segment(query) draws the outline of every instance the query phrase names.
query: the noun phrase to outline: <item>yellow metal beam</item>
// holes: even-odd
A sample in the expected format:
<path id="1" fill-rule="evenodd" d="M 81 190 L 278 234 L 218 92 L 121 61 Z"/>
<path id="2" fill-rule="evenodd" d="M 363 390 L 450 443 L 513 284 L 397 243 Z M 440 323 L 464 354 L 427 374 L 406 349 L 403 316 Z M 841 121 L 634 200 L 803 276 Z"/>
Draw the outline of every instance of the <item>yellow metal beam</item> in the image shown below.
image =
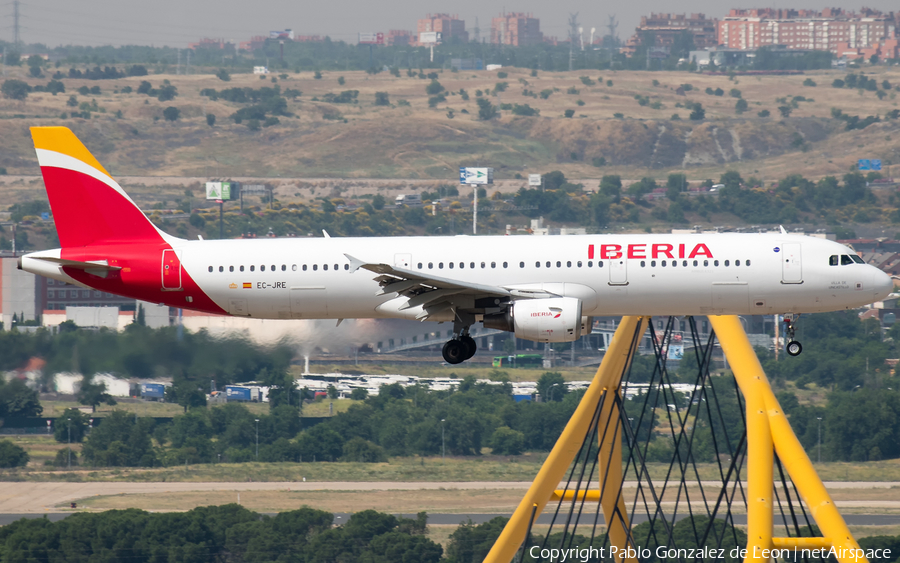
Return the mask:
<path id="1" fill-rule="evenodd" d="M 747 403 L 748 458 L 748 485 L 750 497 L 748 504 L 748 550 L 761 539 L 750 535 L 750 530 L 760 535 L 764 520 L 758 513 L 764 509 L 754 494 L 766 487 L 762 481 L 766 478 L 768 491 L 772 489 L 772 471 L 771 458 L 773 446 L 803 500 L 809 508 L 824 537 L 830 540 L 828 547 L 835 547 L 838 561 L 842 563 L 868 563 L 864 557 L 855 557 L 859 548 L 793 431 L 776 398 L 738 318 L 734 316 L 708 316 L 710 322 L 729 362 Z M 762 425 L 758 418 L 760 407 L 765 412 L 770 436 L 768 443 L 759 437 Z M 769 461 L 767 471 L 760 467 L 767 457 Z M 762 477 L 754 473 L 755 469 L 766 472 Z M 758 518 L 757 527 L 753 528 L 754 518 Z M 769 533 L 768 544 L 774 543 Z M 761 450 L 768 447 L 768 455 Z"/>
<path id="2" fill-rule="evenodd" d="M 620 394 L 621 375 L 624 370 L 603 375 L 609 376 L 609 380 L 604 382 L 608 391 L 598 419 L 598 440 L 599 444 L 598 461 L 598 476 L 602 493 L 599 499 L 602 507 L 609 537 L 610 545 L 618 547 L 615 558 L 618 563 L 624 558 L 620 554 L 625 552 L 630 534 L 630 520 L 621 491 L 623 477 L 620 409 L 613 394 Z M 624 559 L 628 562 L 636 562 L 635 557 Z"/>
<path id="3" fill-rule="evenodd" d="M 833 544 L 830 538 L 824 537 L 773 537 L 772 540 L 773 547 L 777 549 L 791 549 L 795 548 L 800 549 L 830 549 Z"/>
<path id="4" fill-rule="evenodd" d="M 608 382 L 618 382 L 645 330 L 648 317 L 627 316 L 622 318 L 599 368 L 571 418 L 538 473 L 535 479 L 485 559 L 483 563 L 510 563 L 524 540 L 532 514 L 540 514 L 574 459 L 589 428 L 595 411 L 603 394 L 609 387 Z M 636 340 L 635 335 L 640 326 L 640 331 Z"/>

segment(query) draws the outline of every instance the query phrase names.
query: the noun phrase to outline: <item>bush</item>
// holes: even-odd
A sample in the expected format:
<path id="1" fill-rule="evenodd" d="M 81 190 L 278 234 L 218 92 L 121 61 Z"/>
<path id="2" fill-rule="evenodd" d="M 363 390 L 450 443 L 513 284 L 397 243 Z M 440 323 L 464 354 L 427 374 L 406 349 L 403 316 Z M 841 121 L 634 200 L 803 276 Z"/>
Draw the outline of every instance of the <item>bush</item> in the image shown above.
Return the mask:
<path id="1" fill-rule="evenodd" d="M 257 131 L 259 130 L 261 126 L 260 121 L 259 119 L 250 119 L 247 123 L 247 127 L 252 131 Z"/>
<path id="2" fill-rule="evenodd" d="M 564 113 L 564 117 L 568 118 L 572 118 L 574 116 L 575 110 L 571 109 L 567 109 Z"/>
<path id="3" fill-rule="evenodd" d="M 693 109 L 689 117 L 691 120 L 698 121 L 705 119 L 705 110 L 699 102 L 693 105 Z"/>
<path id="4" fill-rule="evenodd" d="M 374 106 L 390 106 L 389 95 L 387 92 L 375 92 L 375 101 Z"/>
<path id="5" fill-rule="evenodd" d="M 816 87 L 817 83 L 810 78 L 806 78 L 803 83 L 803 86 L 812 87 Z"/>
<path id="6" fill-rule="evenodd" d="M 503 79 L 507 78 L 508 77 L 508 73 L 503 71 L 501 71 L 497 73 L 497 77 Z"/>
<path id="7" fill-rule="evenodd" d="M 350 399 L 355 400 L 365 400 L 368 395 L 368 391 L 364 388 L 354 388 L 351 392 Z M 381 208 L 383 208 L 384 203 L 382 200 Z M 383 196 L 375 196 L 378 197 L 382 197 L 383 201 Z M 374 197 L 373 202 L 374 204 Z"/>
<path id="8" fill-rule="evenodd" d="M 476 101 L 479 107 L 478 115 L 479 119 L 484 120 L 489 120 L 497 116 L 497 109 L 488 99 L 480 98 Z"/>
<path id="9" fill-rule="evenodd" d="M 744 112 L 748 109 L 748 102 L 743 98 L 737 100 L 735 107 L 736 113 L 740 114 Z"/>
<path id="10" fill-rule="evenodd" d="M 227 81 L 226 82 L 231 80 L 230 74 L 228 73 L 226 69 L 222 68 L 216 72 L 216 77 L 223 81 Z"/>
<path id="11" fill-rule="evenodd" d="M 426 93 L 431 96 L 434 96 L 445 90 L 444 88 L 436 79 L 432 79 L 430 83 L 425 87 Z"/>
<path id="12" fill-rule="evenodd" d="M 78 456 L 76 451 L 69 448 L 65 448 L 58 451 L 52 464 L 57 467 L 78 466 Z M 68 456 L 71 455 L 71 458 Z"/>
<path id="13" fill-rule="evenodd" d="M 534 116 L 539 114 L 539 111 L 531 107 L 527 104 L 522 105 L 516 104 L 512 107 L 512 112 L 514 115 L 525 116 Z"/>
<path id="14" fill-rule="evenodd" d="M 8 440 L 0 440 L 0 468 L 13 468 L 27 465 L 29 458 L 27 452 L 21 447 Z"/>
<path id="15" fill-rule="evenodd" d="M 180 116 L 180 110 L 176 107 L 170 106 L 165 108 L 163 112 L 163 117 L 168 121 L 173 121 L 173 122 L 178 120 Z"/>
<path id="16" fill-rule="evenodd" d="M 206 116 L 206 121 L 208 125 L 208 126 L 212 127 L 214 126 L 216 121 L 216 117 L 215 114 L 209 113 Z"/>
<path id="17" fill-rule="evenodd" d="M 770 111 L 767 109 L 763 109 L 757 113 L 758 116 L 762 118 L 766 118 L 770 116 Z"/>
<path id="18" fill-rule="evenodd" d="M 4 98 L 16 100 L 25 100 L 28 94 L 31 90 L 31 87 L 23 81 L 15 79 L 10 79 L 5 81 L 4 81 L 0 89 Z"/>
<path id="19" fill-rule="evenodd" d="M 343 446 L 341 461 L 372 463 L 383 462 L 387 461 L 387 457 L 384 449 L 380 446 L 364 439 L 360 437 L 354 437 L 346 442 Z"/>
<path id="20" fill-rule="evenodd" d="M 505 426 L 501 426 L 496 429 L 493 434 L 491 440 L 491 446 L 494 454 L 499 455 L 518 455 L 522 453 L 525 441 L 525 437 L 523 433 Z"/>

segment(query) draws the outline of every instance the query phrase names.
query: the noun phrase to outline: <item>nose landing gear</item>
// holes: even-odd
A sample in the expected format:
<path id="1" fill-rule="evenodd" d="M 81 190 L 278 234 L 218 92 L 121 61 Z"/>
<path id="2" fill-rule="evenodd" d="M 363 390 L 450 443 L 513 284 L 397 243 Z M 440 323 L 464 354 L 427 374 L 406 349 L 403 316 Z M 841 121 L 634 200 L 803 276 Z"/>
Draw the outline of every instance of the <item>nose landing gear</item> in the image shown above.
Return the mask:
<path id="1" fill-rule="evenodd" d="M 785 314 L 783 319 L 784 325 L 785 339 L 786 343 L 785 348 L 786 352 L 791 356 L 798 356 L 802 351 L 802 345 L 794 339 L 795 335 L 796 323 L 801 315 Z"/>

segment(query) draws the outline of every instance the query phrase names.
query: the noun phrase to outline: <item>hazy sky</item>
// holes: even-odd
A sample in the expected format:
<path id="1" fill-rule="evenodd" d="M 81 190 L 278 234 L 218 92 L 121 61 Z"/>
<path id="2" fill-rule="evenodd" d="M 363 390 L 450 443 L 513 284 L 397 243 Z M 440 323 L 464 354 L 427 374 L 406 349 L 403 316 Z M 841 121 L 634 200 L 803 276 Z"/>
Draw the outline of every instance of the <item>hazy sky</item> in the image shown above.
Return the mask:
<path id="1" fill-rule="evenodd" d="M 765 6 L 820 9 L 836 2 L 815 3 L 805 0 L 780 0 L 770 3 L 733 4 L 714 0 L 692 0 L 681 2 L 658 0 L 641 0 L 626 2 L 589 2 L 582 0 L 444 0 L 389 0 L 381 2 L 356 0 L 304 1 L 300 0 L 83 0 L 20 0 L 20 34 L 24 43 L 39 42 L 52 46 L 69 44 L 90 45 L 154 44 L 182 47 L 202 37 L 220 37 L 237 42 L 274 30 L 290 28 L 298 34 L 328 35 L 335 39 L 356 42 L 357 32 L 385 32 L 390 29 L 415 30 L 416 20 L 428 13 L 446 12 L 459 15 L 471 31 L 477 16 L 483 34 L 490 29 L 490 19 L 504 10 L 530 12 L 541 20 L 541 29 L 545 35 L 565 37 L 568 13 L 578 12 L 580 22 L 588 34 L 591 27 L 596 27 L 598 34 L 605 30 L 609 16 L 614 14 L 619 21 L 618 36 L 624 40 L 632 34 L 641 16 L 653 12 L 701 12 L 711 17 L 723 17 L 731 7 L 749 8 Z M 13 39 L 13 4 L 9 0 L 0 11 L 0 38 Z M 864 5 L 885 11 L 897 8 L 896 2 L 888 0 L 867 0 Z M 859 9 L 863 2 L 839 4 L 846 9 Z"/>

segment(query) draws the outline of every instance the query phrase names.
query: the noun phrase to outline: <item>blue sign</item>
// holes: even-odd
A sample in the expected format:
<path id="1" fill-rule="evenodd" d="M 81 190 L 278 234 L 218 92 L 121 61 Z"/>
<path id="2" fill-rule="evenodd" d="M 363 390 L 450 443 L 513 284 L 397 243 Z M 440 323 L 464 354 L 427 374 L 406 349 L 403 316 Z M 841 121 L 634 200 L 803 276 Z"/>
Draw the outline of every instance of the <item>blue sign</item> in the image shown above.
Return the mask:
<path id="1" fill-rule="evenodd" d="M 41 212 L 40 216 L 42 220 L 46 221 L 49 220 L 50 217 L 48 212 Z"/>
<path id="2" fill-rule="evenodd" d="M 882 170 L 882 166 L 881 161 L 880 159 L 873 159 L 869 162 L 871 162 L 871 170 L 875 171 L 879 171 Z"/>
<path id="3" fill-rule="evenodd" d="M 460 167 L 459 170 L 460 180 L 460 184 L 466 184 L 467 175 L 465 167 Z"/>
<path id="4" fill-rule="evenodd" d="M 858 162 L 858 170 L 862 171 L 867 170 L 871 170 L 871 161 L 868 159 L 859 159 Z"/>

